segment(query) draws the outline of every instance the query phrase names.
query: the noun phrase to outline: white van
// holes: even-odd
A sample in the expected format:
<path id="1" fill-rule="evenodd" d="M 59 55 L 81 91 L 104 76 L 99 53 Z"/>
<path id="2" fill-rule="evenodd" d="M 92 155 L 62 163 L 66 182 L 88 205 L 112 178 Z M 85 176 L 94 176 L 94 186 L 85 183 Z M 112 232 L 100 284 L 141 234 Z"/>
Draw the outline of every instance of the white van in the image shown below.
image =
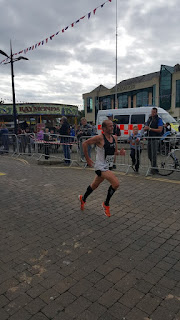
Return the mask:
<path id="1" fill-rule="evenodd" d="M 132 131 L 134 125 L 137 125 L 140 131 L 143 127 L 144 123 L 147 122 L 148 119 L 151 113 L 151 109 L 156 106 L 147 106 L 149 107 L 127 108 L 121 109 L 117 109 L 99 110 L 97 116 L 97 123 L 96 121 L 98 135 L 99 133 L 100 135 L 102 128 L 101 126 L 103 121 L 109 119 L 107 118 L 108 114 L 112 114 L 115 121 L 117 125 L 119 125 L 121 132 L 121 137 L 126 138 L 127 138 Z M 158 115 L 161 117 L 164 124 L 168 122 L 171 124 L 172 131 L 177 132 L 178 132 L 178 126 L 179 126 L 176 120 L 165 110 L 161 108 L 157 108 L 158 110 Z"/>

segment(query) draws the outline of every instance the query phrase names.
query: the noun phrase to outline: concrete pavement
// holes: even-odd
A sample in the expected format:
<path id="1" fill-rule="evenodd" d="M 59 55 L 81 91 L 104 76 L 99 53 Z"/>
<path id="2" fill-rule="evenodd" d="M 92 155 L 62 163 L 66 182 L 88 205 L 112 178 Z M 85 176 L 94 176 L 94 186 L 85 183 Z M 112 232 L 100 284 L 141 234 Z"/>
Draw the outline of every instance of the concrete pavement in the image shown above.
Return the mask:
<path id="1" fill-rule="evenodd" d="M 111 202 L 111 219 L 104 216 L 101 208 L 101 204 L 105 198 L 109 184 L 105 182 L 88 198 L 85 211 L 80 211 L 77 197 L 79 193 L 83 193 L 94 177 L 94 172 L 90 169 L 44 166 L 38 166 L 22 159 L 16 160 L 4 155 L 0 160 L 0 303 L 0 320 L 45 320 L 49 319 L 58 320 L 69 320 L 73 319 L 82 320 L 120 320 L 176 320 L 180 319 L 180 182 L 176 180 L 166 180 L 132 175 L 128 176 L 118 174 L 120 182 L 120 188 L 114 195 Z"/>

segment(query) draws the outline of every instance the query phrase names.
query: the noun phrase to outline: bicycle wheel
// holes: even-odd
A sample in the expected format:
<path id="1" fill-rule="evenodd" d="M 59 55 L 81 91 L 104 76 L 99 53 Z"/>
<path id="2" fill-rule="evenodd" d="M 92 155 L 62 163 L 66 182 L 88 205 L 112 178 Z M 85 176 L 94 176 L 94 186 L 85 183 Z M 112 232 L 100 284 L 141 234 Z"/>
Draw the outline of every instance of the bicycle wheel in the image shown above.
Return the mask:
<path id="1" fill-rule="evenodd" d="M 175 168 L 175 162 L 173 157 L 172 154 L 170 154 L 167 156 L 159 155 L 158 158 L 158 164 L 159 174 L 163 176 L 167 176 L 173 173 Z"/>

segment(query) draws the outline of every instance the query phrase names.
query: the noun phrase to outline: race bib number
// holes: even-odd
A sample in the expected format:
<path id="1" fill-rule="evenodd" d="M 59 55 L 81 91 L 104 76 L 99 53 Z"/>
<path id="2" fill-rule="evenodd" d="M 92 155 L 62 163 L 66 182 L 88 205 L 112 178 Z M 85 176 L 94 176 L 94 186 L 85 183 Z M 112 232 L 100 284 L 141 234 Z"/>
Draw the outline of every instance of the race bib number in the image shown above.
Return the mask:
<path id="1" fill-rule="evenodd" d="M 107 163 L 109 167 L 113 167 L 114 161 L 114 155 L 107 155 L 106 158 L 106 163 Z"/>

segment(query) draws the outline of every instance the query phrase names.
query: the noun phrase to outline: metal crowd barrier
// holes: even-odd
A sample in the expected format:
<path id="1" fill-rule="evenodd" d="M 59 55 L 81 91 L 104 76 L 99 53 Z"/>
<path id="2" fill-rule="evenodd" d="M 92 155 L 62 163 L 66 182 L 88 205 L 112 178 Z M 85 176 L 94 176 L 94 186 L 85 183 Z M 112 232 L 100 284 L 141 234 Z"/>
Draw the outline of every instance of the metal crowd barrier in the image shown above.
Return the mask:
<path id="1" fill-rule="evenodd" d="M 0 136 L 0 154 L 9 154 L 13 155 L 15 154 L 19 154 L 18 142 L 17 137 L 15 134 L 2 134 L 4 135 Z"/>
<path id="2" fill-rule="evenodd" d="M 35 151 L 35 134 L 33 133 L 25 133 L 21 134 L 18 134 L 17 137 L 19 153 L 19 155 L 21 155 L 25 154 L 30 156 L 34 155 Z"/>
<path id="3" fill-rule="evenodd" d="M 128 139 L 118 137 L 118 150 L 124 150 L 123 155 L 117 156 L 116 157 L 114 165 L 118 171 L 122 171 L 126 173 L 137 171 L 145 175 L 149 175 L 151 173 L 158 173 L 162 175 L 167 175 L 173 172 L 180 172 L 180 140 L 177 134 L 173 136 L 161 137 L 142 137 L 139 143 L 135 147 L 134 151 L 132 152 Z M 36 157 L 37 160 L 49 160 L 54 159 L 62 162 L 68 165 L 77 164 L 75 165 L 86 167 L 87 165 L 82 146 L 83 142 L 92 137 L 83 137 L 79 138 L 72 136 L 64 136 L 56 134 L 44 133 L 42 139 L 38 139 L 38 136 L 33 133 L 27 133 L 18 135 L 12 134 L 4 135 L 0 137 L 0 154 L 9 154 L 17 156 L 28 155 L 32 157 Z M 88 147 L 88 152 L 94 163 L 96 158 L 96 145 L 92 145 Z"/>
<path id="4" fill-rule="evenodd" d="M 68 165 L 72 165 L 75 161 L 77 164 L 77 141 L 76 137 L 72 136 L 64 136 L 56 134 L 51 134 L 47 133 L 46 135 L 45 133 L 43 139 L 39 139 L 35 138 L 35 146 L 36 154 L 39 154 L 38 160 L 41 160 L 43 156 L 45 160 L 51 159 L 55 159 L 63 162 Z"/>
<path id="5" fill-rule="evenodd" d="M 128 139 L 118 137 L 118 150 L 123 150 L 122 155 L 115 156 L 115 161 L 114 166 L 118 170 L 126 173 L 133 172 L 140 172 L 147 176 L 152 173 L 158 173 L 162 175 L 167 175 L 173 172 L 180 172 L 180 140 L 177 136 L 167 137 L 149 137 L 145 136 L 141 138 L 140 143 L 135 144 L 133 153 Z M 82 142 L 91 137 L 83 137 L 79 140 L 78 151 L 79 155 L 78 157 L 78 161 L 84 162 L 84 166 L 86 167 L 86 161 L 83 154 L 82 147 Z M 90 146 L 88 152 L 94 163 L 96 155 L 95 146 Z"/>
<path id="6" fill-rule="evenodd" d="M 178 135 L 171 135 L 173 136 L 149 137 L 147 139 L 147 151 L 149 162 L 149 166 L 147 170 L 146 175 L 150 173 L 157 173 L 161 175 L 168 175 L 174 172 L 180 172 L 180 139 Z"/>

